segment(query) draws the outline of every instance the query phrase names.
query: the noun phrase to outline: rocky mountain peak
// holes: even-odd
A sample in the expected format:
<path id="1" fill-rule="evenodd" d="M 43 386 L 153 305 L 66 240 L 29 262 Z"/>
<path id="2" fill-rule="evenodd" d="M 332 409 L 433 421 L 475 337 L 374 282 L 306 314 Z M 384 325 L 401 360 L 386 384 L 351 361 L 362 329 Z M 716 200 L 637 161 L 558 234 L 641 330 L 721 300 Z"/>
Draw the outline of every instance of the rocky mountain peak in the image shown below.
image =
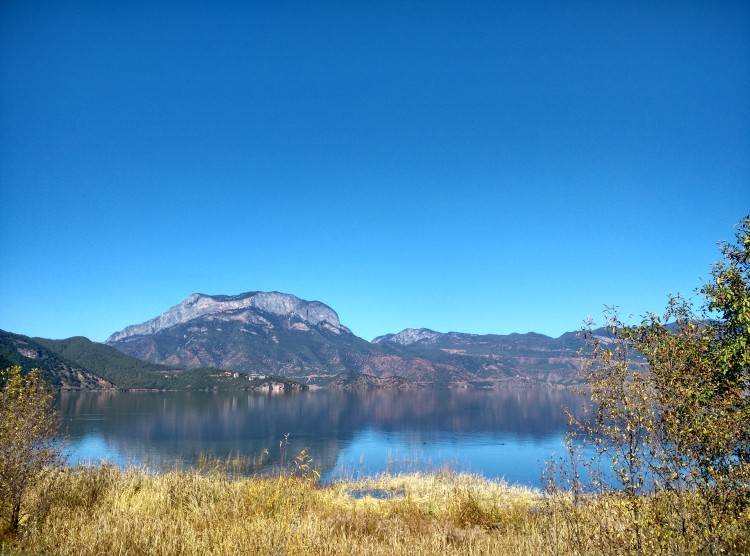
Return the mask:
<path id="1" fill-rule="evenodd" d="M 195 292 L 181 302 L 160 315 L 143 323 L 129 326 L 111 335 L 106 342 L 111 343 L 133 336 L 147 335 L 203 317 L 254 309 L 277 316 L 298 319 L 310 325 L 322 325 L 335 331 L 343 328 L 336 312 L 328 306 L 320 302 L 303 300 L 291 294 L 276 292 L 259 292 L 255 291 L 236 295 L 209 295 Z"/>
<path id="2" fill-rule="evenodd" d="M 427 343 L 434 343 L 442 334 L 426 328 L 407 328 L 397 333 L 381 336 L 374 339 L 372 343 L 377 343 L 390 342 L 405 346 L 420 342 Z"/>

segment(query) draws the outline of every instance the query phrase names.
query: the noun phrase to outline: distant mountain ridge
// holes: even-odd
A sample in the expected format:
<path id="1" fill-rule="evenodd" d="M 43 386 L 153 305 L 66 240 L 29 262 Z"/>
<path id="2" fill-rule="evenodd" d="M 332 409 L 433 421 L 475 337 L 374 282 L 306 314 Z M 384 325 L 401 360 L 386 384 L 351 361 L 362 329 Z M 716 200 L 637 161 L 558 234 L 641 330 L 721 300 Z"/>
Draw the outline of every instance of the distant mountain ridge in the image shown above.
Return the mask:
<path id="1" fill-rule="evenodd" d="M 19 363 L 27 370 L 34 365 L 42 369 L 48 382 L 62 388 L 154 388 L 159 389 L 254 388 L 263 386 L 258 380 L 277 381 L 284 388 L 296 389 L 295 382 L 341 389 L 404 388 L 435 386 L 486 388 L 508 381 L 528 381 L 564 384 L 579 382 L 580 351 L 585 345 L 577 333 L 567 333 L 555 338 L 535 333 L 498 335 L 440 332 L 425 328 L 408 328 L 399 332 L 382 335 L 369 342 L 357 336 L 341 323 L 337 312 L 321 301 L 308 301 L 287 293 L 254 291 L 236 295 L 211 295 L 196 293 L 156 317 L 114 333 L 102 344 L 80 337 L 57 340 L 34 338 L 0 331 L 0 367 Z"/>
<path id="2" fill-rule="evenodd" d="M 391 333 L 374 338 L 372 343 L 379 343 L 390 342 L 405 346 L 420 342 L 431 342 L 436 340 L 443 335 L 433 330 L 425 328 L 407 328 L 397 333 Z"/>
<path id="3" fill-rule="evenodd" d="M 141 324 L 133 325 L 111 335 L 105 343 L 133 357 L 153 363 L 191 367 L 206 366 L 249 372 L 270 372 L 310 383 L 323 385 L 382 384 L 400 384 L 487 386 L 495 382 L 518 379 L 562 383 L 577 382 L 578 352 L 583 344 L 575 333 L 568 333 L 556 338 L 535 334 L 484 335 L 455 332 L 442 333 L 424 328 L 408 328 L 397 333 L 380 336 L 369 342 L 355 335 L 341 323 L 335 310 L 319 301 L 307 301 L 288 293 L 255 291 L 236 295 L 193 294 L 164 313 Z"/>
<path id="4" fill-rule="evenodd" d="M 516 349 L 521 349 L 525 346 L 532 349 L 560 349 L 564 348 L 579 349 L 583 344 L 577 332 L 567 332 L 556 338 L 535 332 L 502 334 L 482 334 L 455 332 L 455 331 L 443 333 L 424 328 L 408 328 L 396 333 L 383 335 L 373 339 L 373 343 L 383 345 L 391 344 L 405 347 L 465 351 L 475 354 L 487 354 Z M 600 330 L 595 333 L 604 333 Z"/>

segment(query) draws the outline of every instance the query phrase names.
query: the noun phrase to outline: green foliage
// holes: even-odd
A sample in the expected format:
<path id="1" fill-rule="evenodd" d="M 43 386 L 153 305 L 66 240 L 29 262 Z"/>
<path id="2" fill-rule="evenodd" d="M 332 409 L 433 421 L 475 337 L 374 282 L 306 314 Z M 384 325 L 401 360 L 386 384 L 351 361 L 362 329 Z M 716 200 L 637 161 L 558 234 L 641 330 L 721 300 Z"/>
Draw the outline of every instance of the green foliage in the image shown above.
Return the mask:
<path id="1" fill-rule="evenodd" d="M 585 361 L 584 373 L 596 411 L 591 420 L 578 421 L 579 429 L 600 458 L 606 460 L 616 480 L 614 486 L 597 474 L 595 461 L 587 461 L 597 494 L 620 500 L 630 525 L 625 531 L 615 528 L 604 531 L 628 553 L 670 552 L 678 545 L 681 552 L 732 553 L 736 550 L 736 523 L 744 523 L 744 533 L 750 536 L 747 515 L 750 509 L 750 328 L 750 217 L 741 224 L 736 243 L 722 245 L 724 260 L 713 266 L 712 281 L 700 289 L 707 301 L 700 312 L 681 297 L 671 297 L 664 315 L 648 314 L 639 325 L 626 326 L 613 310 L 608 312 L 608 334 L 586 332 L 593 356 Z M 582 492 L 582 483 L 576 475 L 571 481 L 575 494 Z"/>
<path id="2" fill-rule="evenodd" d="M 53 352 L 63 359 L 74 363 L 109 381 L 117 387 L 124 389 L 163 389 L 172 390 L 221 388 L 226 389 L 256 388 L 261 386 L 262 380 L 249 380 L 247 375 L 243 374 L 235 377 L 233 373 L 228 374 L 222 370 L 210 368 L 185 369 L 150 363 L 127 355 L 110 346 L 92 341 L 81 336 L 60 340 L 34 338 L 33 341 Z M 292 386 L 292 381 L 281 379 L 276 380 Z"/>
<path id="3" fill-rule="evenodd" d="M 743 220 L 738 231 L 735 244 L 726 243 L 722 245 L 724 260 L 717 263 L 713 270 L 713 282 L 703 286 L 702 293 L 708 298 L 708 309 L 719 314 L 721 318 L 712 324 L 716 337 L 717 346 L 714 352 L 716 370 L 725 376 L 725 381 L 720 381 L 724 387 L 747 386 L 748 372 L 750 365 L 750 344 L 748 340 L 750 327 L 750 296 L 748 289 L 750 282 L 750 215 Z"/>
<path id="4" fill-rule="evenodd" d="M 64 358 L 92 371 L 121 388 L 154 388 L 165 387 L 166 383 L 161 373 L 169 371 L 169 367 L 148 363 L 128 356 L 107 345 L 95 343 L 84 337 L 79 336 L 61 340 L 52 340 L 40 338 L 33 338 L 36 342 Z"/>
<path id="5" fill-rule="evenodd" d="M 0 370 L 15 365 L 20 366 L 24 375 L 34 369 L 38 369 L 45 381 L 56 388 L 93 388 L 101 386 L 99 379 L 86 369 L 62 357 L 29 337 L 0 330 Z"/>
<path id="6" fill-rule="evenodd" d="M 53 394 L 36 369 L 23 376 L 19 366 L 15 366 L 3 371 L 3 385 L 0 391 L 0 518 L 11 531 L 16 531 L 20 523 L 22 504 L 26 493 L 50 468 L 58 459 L 58 453 L 51 442 L 56 434 L 57 424 L 53 409 Z"/>

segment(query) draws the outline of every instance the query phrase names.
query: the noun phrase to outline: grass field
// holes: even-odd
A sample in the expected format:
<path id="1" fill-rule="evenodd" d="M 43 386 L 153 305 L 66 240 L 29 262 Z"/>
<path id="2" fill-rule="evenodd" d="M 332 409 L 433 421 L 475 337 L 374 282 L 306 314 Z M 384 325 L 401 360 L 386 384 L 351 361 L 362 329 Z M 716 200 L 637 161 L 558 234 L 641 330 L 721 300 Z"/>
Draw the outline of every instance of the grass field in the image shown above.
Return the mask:
<path id="1" fill-rule="evenodd" d="M 568 495 L 544 496 L 541 492 L 467 475 L 445 474 L 387 476 L 320 486 L 313 480 L 288 476 L 235 479 L 220 473 L 179 472 L 152 474 L 140 469 L 122 470 L 106 467 L 55 470 L 30 497 L 19 533 L 4 536 L 2 552 L 9 554 L 113 555 L 138 554 L 222 555 L 227 554 L 316 554 L 367 555 L 510 554 L 515 556 L 549 554 L 695 553 L 701 551 L 696 539 L 669 538 L 658 527 L 642 532 L 649 545 L 634 545 L 625 502 L 615 499 L 594 499 L 574 505 Z M 723 553 L 742 553 L 750 548 L 748 518 L 732 524 L 723 534 Z"/>

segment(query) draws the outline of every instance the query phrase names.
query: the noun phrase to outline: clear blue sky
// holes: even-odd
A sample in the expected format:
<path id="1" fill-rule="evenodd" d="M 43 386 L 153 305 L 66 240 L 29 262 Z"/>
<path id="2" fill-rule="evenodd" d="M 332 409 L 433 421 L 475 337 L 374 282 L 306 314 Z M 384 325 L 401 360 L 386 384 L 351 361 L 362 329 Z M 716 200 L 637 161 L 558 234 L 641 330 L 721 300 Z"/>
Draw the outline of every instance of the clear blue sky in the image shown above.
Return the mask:
<path id="1" fill-rule="evenodd" d="M 732 237 L 734 226 L 750 208 L 750 5 L 746 2 L 265 2 L 44 2 L 5 0 L 0 7 L 0 328 L 53 338 L 81 334 L 100 341 L 116 329 L 151 318 L 193 292 L 232 294 L 250 290 L 280 290 L 329 303 L 354 332 L 366 338 L 410 326 L 483 333 L 532 330 L 553 335 L 575 328 L 607 303 L 634 314 L 663 307 L 668 292 L 691 292 L 717 257 L 716 241 Z"/>

